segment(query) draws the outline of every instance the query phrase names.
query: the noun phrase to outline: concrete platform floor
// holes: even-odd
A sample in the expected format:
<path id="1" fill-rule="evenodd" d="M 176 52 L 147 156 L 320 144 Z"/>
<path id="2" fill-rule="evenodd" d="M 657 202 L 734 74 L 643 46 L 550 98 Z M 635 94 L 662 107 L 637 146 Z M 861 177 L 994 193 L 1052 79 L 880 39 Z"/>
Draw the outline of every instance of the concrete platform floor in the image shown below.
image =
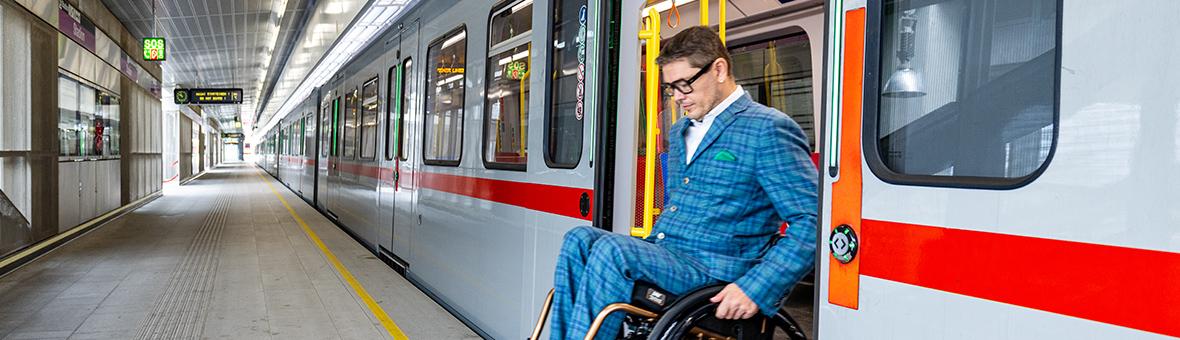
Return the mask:
<path id="1" fill-rule="evenodd" d="M 0 339 L 378 339 L 404 335 L 410 339 L 478 339 L 477 335 L 279 183 L 247 164 L 218 167 L 194 181 L 59 248 L 0 278 Z M 390 331 L 300 226 L 264 181 L 275 188 L 387 315 L 401 332 Z"/>

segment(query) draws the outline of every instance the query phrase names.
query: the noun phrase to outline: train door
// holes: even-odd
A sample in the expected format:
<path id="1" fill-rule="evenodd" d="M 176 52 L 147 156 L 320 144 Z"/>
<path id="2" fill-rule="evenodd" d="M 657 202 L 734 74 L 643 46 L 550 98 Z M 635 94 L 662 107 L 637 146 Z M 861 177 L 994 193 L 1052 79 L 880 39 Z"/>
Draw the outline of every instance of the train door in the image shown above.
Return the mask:
<path id="1" fill-rule="evenodd" d="M 714 29 L 725 43 L 731 58 L 731 69 L 738 84 L 752 100 L 785 113 L 803 129 L 809 140 L 813 161 L 818 159 L 818 122 L 822 122 L 821 91 L 825 33 L 824 1 L 763 1 L 755 0 L 691 1 L 665 1 L 629 0 L 622 2 L 619 56 L 617 95 L 618 119 L 615 138 L 616 142 L 612 223 L 614 232 L 646 237 L 659 218 L 667 198 L 663 191 L 669 139 L 684 137 L 664 135 L 678 120 L 685 119 L 676 103 L 662 95 L 658 85 L 662 82 L 655 60 L 666 40 L 688 27 L 703 25 Z M 814 279 L 805 279 L 792 292 L 786 306 L 797 320 L 810 320 L 812 315 Z M 637 113 L 634 117 L 623 113 Z"/>
<path id="2" fill-rule="evenodd" d="M 393 219 L 396 203 L 394 193 L 396 189 L 395 183 L 396 169 L 397 130 L 398 126 L 397 115 L 400 92 L 396 87 L 401 84 L 397 79 L 402 75 L 399 67 L 400 53 L 400 36 L 404 26 L 399 26 L 390 30 L 396 32 L 382 42 L 384 47 L 379 79 L 379 85 L 383 90 L 384 99 L 380 101 L 383 107 L 379 108 L 382 136 L 378 140 L 382 145 L 383 154 L 378 155 L 379 167 L 377 186 L 378 202 L 377 219 L 375 223 L 377 237 L 374 241 L 380 254 L 389 257 L 393 248 Z"/>
<path id="3" fill-rule="evenodd" d="M 633 159 L 635 172 L 621 183 L 632 182 L 635 212 L 632 216 L 616 215 L 615 223 L 633 226 L 631 234 L 645 237 L 662 210 L 666 197 L 663 192 L 663 176 L 667 160 L 667 140 L 675 137 L 662 135 L 683 116 L 675 102 L 661 95 L 657 89 L 660 79 L 658 72 L 648 77 L 648 69 L 658 67 L 654 61 L 661 49 L 658 42 L 670 38 L 685 28 L 697 25 L 707 25 L 718 30 L 731 56 L 733 72 L 737 82 L 752 100 L 785 113 L 803 128 L 811 146 L 813 159 L 818 161 L 817 134 L 821 113 L 819 88 L 822 74 L 813 70 L 823 69 L 824 14 L 822 1 L 796 1 L 785 4 L 750 0 L 730 0 L 726 1 L 702 1 L 673 6 L 671 1 L 638 1 L 643 17 L 639 20 L 640 44 L 633 49 L 642 61 L 635 73 L 620 71 L 621 74 L 638 74 L 637 78 L 619 80 L 628 86 L 639 85 L 635 91 L 619 91 L 638 95 L 621 95 L 619 106 L 637 108 L 639 114 L 635 120 L 620 124 L 619 131 L 621 140 L 633 140 L 634 155 L 620 160 L 622 166 Z M 631 139 L 627 130 L 632 128 L 639 132 Z"/>
<path id="4" fill-rule="evenodd" d="M 411 147 L 418 130 L 412 123 L 416 107 L 414 97 L 414 61 L 418 51 L 418 21 L 416 20 L 403 26 L 397 42 L 399 44 L 397 58 L 389 68 L 389 110 L 390 128 L 387 159 L 392 161 L 392 171 L 389 177 L 390 190 L 388 196 L 381 196 L 390 200 L 388 212 L 389 216 L 382 214 L 382 220 L 390 223 L 390 251 L 395 260 L 406 266 L 410 256 L 410 247 L 412 234 L 414 186 L 413 166 L 416 162 L 414 156 L 416 148 Z"/>
<path id="5" fill-rule="evenodd" d="M 332 142 L 331 135 L 332 120 L 331 103 L 330 99 L 325 99 L 319 102 L 318 109 L 318 123 L 316 129 L 318 147 L 316 156 L 317 164 L 315 186 L 316 184 L 315 197 L 316 205 L 322 209 L 327 209 L 326 201 L 327 197 L 328 178 L 330 169 L 329 154 Z M 320 95 L 316 92 L 316 96 Z"/>

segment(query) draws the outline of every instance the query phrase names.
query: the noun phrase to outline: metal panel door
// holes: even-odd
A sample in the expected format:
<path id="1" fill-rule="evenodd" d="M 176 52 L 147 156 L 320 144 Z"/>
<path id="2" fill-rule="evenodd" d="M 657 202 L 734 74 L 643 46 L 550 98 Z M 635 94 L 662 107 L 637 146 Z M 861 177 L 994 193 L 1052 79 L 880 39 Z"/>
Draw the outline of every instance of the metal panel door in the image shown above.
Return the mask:
<path id="1" fill-rule="evenodd" d="M 420 158 L 416 155 L 419 148 L 415 147 L 420 127 L 414 123 L 419 116 L 421 107 L 416 89 L 418 89 L 415 68 L 419 64 L 419 21 L 415 21 L 405 26 L 401 36 L 401 58 L 397 62 L 401 71 L 403 98 L 399 113 L 395 118 L 400 131 L 404 136 L 399 136 L 398 155 L 395 155 L 394 199 L 396 203 L 393 210 L 393 253 L 403 260 L 410 260 L 410 252 L 413 220 L 413 203 L 416 186 L 413 175 L 414 167 Z"/>
<path id="2" fill-rule="evenodd" d="M 81 189 L 78 180 L 78 162 L 63 162 L 59 164 L 59 193 L 58 198 L 59 202 L 59 232 L 67 230 L 79 224 L 80 219 L 78 207 Z"/>
<path id="3" fill-rule="evenodd" d="M 96 165 L 98 162 L 92 161 L 80 162 L 78 174 L 78 178 L 81 185 L 81 191 L 79 208 L 80 214 L 80 223 L 89 220 L 97 216 L 97 206 Z"/>

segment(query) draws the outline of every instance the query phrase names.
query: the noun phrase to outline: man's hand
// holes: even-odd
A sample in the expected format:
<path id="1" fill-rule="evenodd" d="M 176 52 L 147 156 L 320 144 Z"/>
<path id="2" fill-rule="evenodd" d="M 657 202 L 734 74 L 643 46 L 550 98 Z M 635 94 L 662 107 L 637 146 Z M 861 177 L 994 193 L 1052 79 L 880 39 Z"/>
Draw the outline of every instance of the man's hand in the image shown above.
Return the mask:
<path id="1" fill-rule="evenodd" d="M 722 291 L 710 299 L 712 303 L 719 303 L 716 312 L 717 319 L 746 319 L 755 315 L 759 309 L 757 305 L 742 291 L 740 287 L 733 283 L 729 283 Z"/>

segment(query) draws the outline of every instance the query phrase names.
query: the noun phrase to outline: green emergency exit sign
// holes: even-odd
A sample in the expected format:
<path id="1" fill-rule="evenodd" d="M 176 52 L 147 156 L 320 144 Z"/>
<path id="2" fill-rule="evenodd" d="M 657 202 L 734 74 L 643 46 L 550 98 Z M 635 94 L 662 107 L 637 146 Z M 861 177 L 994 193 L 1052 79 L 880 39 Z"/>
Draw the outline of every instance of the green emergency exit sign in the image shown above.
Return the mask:
<path id="1" fill-rule="evenodd" d="M 150 37 L 148 38 L 143 38 L 143 55 L 145 61 L 162 61 L 166 60 L 166 43 L 164 38 L 160 37 Z"/>

